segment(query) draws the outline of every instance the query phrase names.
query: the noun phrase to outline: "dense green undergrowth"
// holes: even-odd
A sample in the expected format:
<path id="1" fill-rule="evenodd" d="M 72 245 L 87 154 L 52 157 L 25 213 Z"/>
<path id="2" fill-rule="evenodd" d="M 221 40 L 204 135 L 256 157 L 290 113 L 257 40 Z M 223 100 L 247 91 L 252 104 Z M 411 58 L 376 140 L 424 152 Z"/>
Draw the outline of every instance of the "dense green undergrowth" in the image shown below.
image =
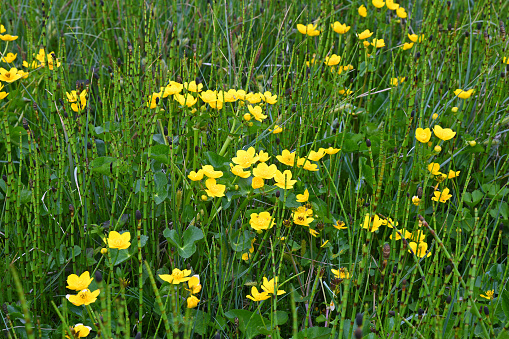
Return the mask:
<path id="1" fill-rule="evenodd" d="M 503 1 L 356 1 L 320 2 L 252 1 L 22 1 L 3 1 L 0 5 L 0 176 L 0 304 L 0 330 L 6 338 L 93 337 L 116 338 L 147 337 L 396 338 L 509 338 L 508 196 L 509 64 L 508 38 L 505 31 L 509 4 Z"/>

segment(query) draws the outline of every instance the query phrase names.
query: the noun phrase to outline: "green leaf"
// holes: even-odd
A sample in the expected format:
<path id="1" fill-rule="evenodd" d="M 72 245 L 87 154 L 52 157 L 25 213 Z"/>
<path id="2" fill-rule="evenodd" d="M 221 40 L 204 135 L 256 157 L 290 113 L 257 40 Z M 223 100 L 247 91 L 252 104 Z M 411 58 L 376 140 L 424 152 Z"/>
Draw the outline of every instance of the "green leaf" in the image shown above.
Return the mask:
<path id="1" fill-rule="evenodd" d="M 150 147 L 150 158 L 151 158 L 157 161 L 165 164 L 169 164 L 168 154 L 169 155 L 170 154 L 170 150 L 168 145 L 160 144 L 161 145 L 157 145 Z"/>
<path id="2" fill-rule="evenodd" d="M 505 315 L 508 320 L 509 318 L 509 291 L 505 290 L 504 290 L 501 296 L 502 298 L 502 308 Z"/>
<path id="3" fill-rule="evenodd" d="M 117 159 L 113 157 L 109 157 L 105 156 L 104 157 L 100 157 L 96 158 L 90 163 L 90 167 L 93 172 L 96 172 L 105 175 L 110 175 L 112 174 L 113 166 Z"/>
<path id="4" fill-rule="evenodd" d="M 211 318 L 209 314 L 205 312 L 198 310 L 192 310 L 191 313 L 194 318 L 193 321 L 194 327 L 194 331 L 199 334 L 203 336 L 207 333 L 207 328 L 210 323 Z"/>
<path id="5" fill-rule="evenodd" d="M 230 244 L 232 248 L 235 252 L 244 252 L 250 249 L 251 245 L 251 240 L 253 237 L 249 231 L 245 230 L 245 231 L 241 233 L 240 230 L 235 230 L 229 233 L 229 238 Z"/>
<path id="6" fill-rule="evenodd" d="M 295 337 L 292 337 L 292 339 L 305 339 L 309 338 L 318 339 L 326 339 L 330 337 L 331 328 L 319 327 L 312 327 L 299 332 Z"/>
<path id="7" fill-rule="evenodd" d="M 166 174 L 161 172 L 158 172 L 154 174 L 154 195 L 153 195 L 155 203 L 158 205 L 164 201 L 167 198 L 168 194 L 167 186 L 168 182 L 168 179 Z"/>
<path id="8" fill-rule="evenodd" d="M 209 151 L 204 153 L 204 154 L 210 165 L 211 165 L 216 169 L 223 166 L 224 164 L 228 164 L 230 161 L 230 159 L 221 156 L 213 152 Z"/>
<path id="9" fill-rule="evenodd" d="M 234 321 L 237 317 L 239 324 L 239 328 L 241 332 L 245 334 L 246 338 L 252 338 L 256 336 L 261 334 L 266 335 L 270 335 L 270 321 L 258 314 L 245 310 L 238 309 L 234 309 L 229 311 L 224 314 L 230 321 Z"/>
<path id="10" fill-rule="evenodd" d="M 191 226 L 183 233 L 182 240 L 178 237 L 176 230 L 170 230 L 167 228 L 164 230 L 163 235 L 168 241 L 176 247 L 178 252 L 181 257 L 185 259 L 190 257 L 194 254 L 196 250 L 196 246 L 195 242 L 202 239 L 204 236 L 202 231 L 196 227 Z"/>

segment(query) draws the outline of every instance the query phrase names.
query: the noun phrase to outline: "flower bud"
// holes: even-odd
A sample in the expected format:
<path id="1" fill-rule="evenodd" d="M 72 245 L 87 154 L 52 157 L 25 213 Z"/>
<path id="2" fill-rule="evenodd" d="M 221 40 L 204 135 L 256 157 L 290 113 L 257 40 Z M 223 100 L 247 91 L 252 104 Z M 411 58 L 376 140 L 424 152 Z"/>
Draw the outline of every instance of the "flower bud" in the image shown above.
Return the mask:
<path id="1" fill-rule="evenodd" d="M 96 282 L 100 283 L 101 281 L 102 283 L 103 277 L 101 272 L 97 270 L 95 273 L 95 278 Z"/>
<path id="2" fill-rule="evenodd" d="M 356 323 L 358 327 L 362 326 L 363 320 L 363 314 L 361 313 L 357 313 L 356 317 L 355 318 Z"/>
<path id="3" fill-rule="evenodd" d="M 142 219 L 142 215 L 140 210 L 136 210 L 135 215 L 137 221 L 140 221 Z"/>
<path id="4" fill-rule="evenodd" d="M 371 143 L 370 139 L 366 139 L 366 144 L 368 148 L 371 147 Z"/>

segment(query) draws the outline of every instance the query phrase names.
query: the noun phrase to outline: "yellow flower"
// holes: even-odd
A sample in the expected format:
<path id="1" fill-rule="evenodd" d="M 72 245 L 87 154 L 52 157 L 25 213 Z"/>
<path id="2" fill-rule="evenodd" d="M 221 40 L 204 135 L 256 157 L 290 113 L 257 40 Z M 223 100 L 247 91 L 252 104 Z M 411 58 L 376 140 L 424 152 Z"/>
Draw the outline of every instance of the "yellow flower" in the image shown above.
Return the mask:
<path id="1" fill-rule="evenodd" d="M 163 98 L 165 98 L 168 96 L 177 94 L 181 92 L 183 88 L 183 85 L 180 83 L 172 81 L 169 81 L 168 85 L 165 86 L 160 88 L 162 93 Z"/>
<path id="2" fill-rule="evenodd" d="M 23 79 L 24 79 L 28 78 L 29 73 L 22 70 L 18 70 L 18 72 L 17 72 L 19 76 Z"/>
<path id="3" fill-rule="evenodd" d="M 93 292 L 87 289 L 85 289 L 81 291 L 76 295 L 66 295 L 66 297 L 70 302 L 76 306 L 87 305 L 88 305 L 96 301 L 98 296 L 100 292 L 100 290 L 96 290 Z"/>
<path id="4" fill-rule="evenodd" d="M 293 222 L 297 225 L 305 226 L 308 227 L 314 220 L 315 219 L 311 217 L 313 213 L 313 211 L 303 206 L 302 206 L 298 208 L 292 213 Z"/>
<path id="5" fill-rule="evenodd" d="M 346 24 L 342 24 L 337 21 L 332 24 L 331 23 L 331 27 L 336 33 L 340 34 L 344 34 L 350 30 L 350 26 L 346 26 Z"/>
<path id="6" fill-rule="evenodd" d="M 277 167 L 273 164 L 269 166 L 265 163 L 261 162 L 263 163 L 258 164 L 256 168 L 253 169 L 253 176 L 258 177 L 264 179 L 272 179 L 275 175 L 277 171 Z"/>
<path id="7" fill-rule="evenodd" d="M 386 0 L 386 7 L 387 5 L 388 9 L 393 10 L 397 10 L 399 8 L 399 4 L 393 2 L 393 0 Z"/>
<path id="8" fill-rule="evenodd" d="M 4 34 L 6 35 L 0 35 L 0 39 L 4 41 L 13 41 L 17 39 L 19 37 L 17 36 L 13 36 L 9 34 Z"/>
<path id="9" fill-rule="evenodd" d="M 241 260 L 248 261 L 250 259 L 251 255 L 250 253 L 246 252 L 247 253 L 243 253 L 241 258 L 243 259 Z"/>
<path id="10" fill-rule="evenodd" d="M 274 130 L 270 129 L 268 130 L 274 134 L 277 134 L 282 132 L 283 131 L 283 127 L 279 126 L 280 125 L 275 125 L 274 128 Z"/>
<path id="11" fill-rule="evenodd" d="M 433 129 L 435 136 L 444 141 L 446 141 L 452 139 L 456 134 L 457 133 L 451 130 L 453 129 L 445 128 L 445 129 L 438 125 L 436 125 Z"/>
<path id="12" fill-rule="evenodd" d="M 399 7 L 396 11 L 397 16 L 403 19 L 407 18 L 408 15 L 407 14 L 405 8 L 401 7 Z"/>
<path id="13" fill-rule="evenodd" d="M 440 164 L 436 163 L 430 163 L 427 167 L 428 171 L 433 175 L 439 175 L 440 173 Z"/>
<path id="14" fill-rule="evenodd" d="M 333 269 L 331 269 L 331 271 L 334 275 L 336 279 L 341 279 L 341 280 L 350 278 L 350 273 L 343 267 L 342 266 L 339 270 Z"/>
<path id="15" fill-rule="evenodd" d="M 222 91 L 223 90 L 219 91 L 217 97 L 218 97 L 218 101 L 227 102 L 233 102 L 237 101 L 237 93 L 235 89 L 231 89 L 226 92 Z"/>
<path id="16" fill-rule="evenodd" d="M 423 37 L 422 34 L 419 38 L 419 35 L 415 34 L 408 34 L 408 36 L 409 40 L 410 40 L 415 43 L 416 42 L 418 41 L 421 42 Z"/>
<path id="17" fill-rule="evenodd" d="M 198 298 L 193 295 L 191 295 L 191 296 L 187 298 L 187 308 L 195 308 L 197 306 L 200 301 Z"/>
<path id="18" fill-rule="evenodd" d="M 306 26 L 301 24 L 297 24 L 297 28 L 300 33 L 302 34 L 306 34 L 312 37 L 314 36 L 318 36 L 320 33 L 320 31 L 315 28 L 318 26 L 310 24 L 309 24 Z"/>
<path id="19" fill-rule="evenodd" d="M 195 171 L 191 171 L 188 176 L 188 178 L 192 181 L 198 181 L 202 180 L 204 175 L 204 171 L 201 169 L 196 172 Z"/>
<path id="20" fill-rule="evenodd" d="M 337 220 L 337 222 L 332 226 L 339 230 L 347 229 L 347 228 L 344 222 L 339 220 Z"/>
<path id="21" fill-rule="evenodd" d="M 303 157 L 299 157 L 299 158 L 297 161 L 297 165 L 298 167 L 302 167 L 302 165 L 304 169 L 310 171 L 318 171 L 318 169 L 317 165 L 310 162 L 310 161 Z"/>
<path id="22" fill-rule="evenodd" d="M 191 270 L 189 270 L 185 269 L 181 271 L 180 269 L 176 268 L 174 268 L 171 275 L 169 274 L 160 274 L 159 277 L 162 280 L 172 284 L 177 285 L 183 282 L 189 281 L 192 278 L 188 276 L 191 274 Z"/>
<path id="23" fill-rule="evenodd" d="M 399 234 L 396 230 L 395 235 L 395 239 L 396 241 L 401 239 L 402 237 L 402 235 L 405 239 L 409 239 L 412 235 L 412 233 L 408 232 L 409 231 L 403 229 L 402 231 L 401 229 Z M 390 237 L 391 241 L 393 239 L 392 235 L 391 233 Z M 401 236 L 400 234 L 401 232 Z"/>
<path id="24" fill-rule="evenodd" d="M 488 290 L 485 295 L 483 294 L 480 295 L 480 297 L 490 300 L 493 300 L 494 298 L 494 290 Z"/>
<path id="25" fill-rule="evenodd" d="M 0 68 L 0 81 L 5 81 L 3 82 L 11 83 L 21 78 L 22 77 L 18 74 L 18 70 L 15 68 L 11 68 L 9 71 L 3 68 Z"/>
<path id="26" fill-rule="evenodd" d="M 4 87 L 4 85 L 0 83 L 0 100 L 5 98 L 10 93 L 4 92 L 2 92 L 2 90 Z"/>
<path id="27" fill-rule="evenodd" d="M 35 56 L 37 60 L 41 63 L 41 66 L 45 66 L 47 60 L 49 69 L 53 70 L 56 63 L 56 68 L 60 67 L 61 63 L 57 60 L 59 59 L 54 58 L 55 53 L 51 52 L 47 54 L 45 53 L 44 49 L 40 49 L 38 54 Z"/>
<path id="28" fill-rule="evenodd" d="M 457 107 L 452 107 L 451 110 L 451 112 L 456 113 L 458 112 L 459 108 Z"/>
<path id="29" fill-rule="evenodd" d="M 251 291 L 251 295 L 247 295 L 247 298 L 252 300 L 255 301 L 262 301 L 270 298 L 269 294 L 266 292 L 261 292 L 261 294 L 255 286 L 252 286 Z"/>
<path id="30" fill-rule="evenodd" d="M 459 176 L 460 172 L 461 171 L 456 171 L 450 170 L 447 177 L 449 179 L 455 178 L 455 177 Z"/>
<path id="31" fill-rule="evenodd" d="M 397 86 L 406 80 L 406 77 L 398 77 L 396 78 L 391 78 L 390 82 L 392 86 Z"/>
<path id="32" fill-rule="evenodd" d="M 415 132 L 415 136 L 418 141 L 422 143 L 426 143 L 430 140 L 431 136 L 431 130 L 428 128 L 425 129 L 421 128 L 417 128 Z"/>
<path id="33" fill-rule="evenodd" d="M 458 97 L 462 99 L 466 99 L 470 98 L 470 96 L 474 93 L 474 89 L 472 89 L 465 91 L 461 89 L 456 89 L 454 92 L 454 94 Z"/>
<path id="34" fill-rule="evenodd" d="M 266 92 L 265 91 L 261 97 L 263 101 L 264 100 L 267 103 L 272 105 L 276 103 L 277 101 L 277 95 L 272 95 L 271 92 L 267 91 Z"/>
<path id="35" fill-rule="evenodd" d="M 287 149 L 283 150 L 281 155 L 276 156 L 277 160 L 282 163 L 289 166 L 294 166 L 295 158 L 295 152 L 290 153 Z"/>
<path id="36" fill-rule="evenodd" d="M 72 274 L 67 277 L 67 288 L 73 290 L 80 291 L 88 288 L 88 287 L 93 280 L 93 278 L 90 278 L 90 275 L 88 271 L 86 271 L 79 276 L 75 275 L 77 274 Z"/>
<path id="37" fill-rule="evenodd" d="M 367 17 L 367 10 L 365 6 L 363 5 L 361 5 L 358 9 L 358 14 L 362 17 Z"/>
<path id="38" fill-rule="evenodd" d="M 206 103 L 216 102 L 218 100 L 217 91 L 208 90 L 203 92 L 200 95 L 201 99 Z"/>
<path id="39" fill-rule="evenodd" d="M 359 34 L 358 33 L 358 37 L 361 41 L 362 40 L 366 39 L 372 36 L 373 34 L 373 32 L 370 32 L 369 29 L 366 29 L 366 30 Z"/>
<path id="40" fill-rule="evenodd" d="M 476 144 L 477 144 L 475 140 L 471 140 L 473 141 L 468 141 L 468 144 L 472 147 L 476 146 Z"/>
<path id="41" fill-rule="evenodd" d="M 263 211 L 265 212 L 257 213 L 251 213 L 250 218 L 250 226 L 255 230 L 260 232 L 263 230 L 267 230 L 273 227 L 275 222 L 274 221 L 274 220 L 269 212 Z"/>
<path id="42" fill-rule="evenodd" d="M 264 182 L 263 178 L 255 177 L 253 177 L 252 181 L 252 185 L 251 183 L 253 189 L 256 189 L 264 187 Z"/>
<path id="43" fill-rule="evenodd" d="M 303 194 L 297 194 L 296 196 L 297 202 L 303 203 L 308 201 L 309 197 L 309 192 L 306 188 Z"/>
<path id="44" fill-rule="evenodd" d="M 412 199 L 412 203 L 416 206 L 418 206 L 420 204 L 421 200 L 418 196 L 413 196 Z"/>
<path id="45" fill-rule="evenodd" d="M 73 338 L 82 338 L 87 337 L 92 329 L 92 328 L 88 326 L 85 326 L 81 323 L 77 323 L 79 324 L 74 325 L 74 327 L 70 327 L 71 333 L 73 334 Z M 70 338 L 67 334 L 66 337 L 67 338 L 71 339 Z"/>
<path id="46" fill-rule="evenodd" d="M 199 275 L 194 275 L 187 281 L 188 285 L 188 289 L 187 290 L 192 294 L 196 294 L 200 292 L 202 288 L 202 284 L 201 286 L 200 281 Z"/>
<path id="47" fill-rule="evenodd" d="M 203 165 L 201 170 L 203 171 L 203 174 L 209 178 L 217 179 L 223 176 L 223 172 L 221 171 L 215 171 L 212 165 Z"/>
<path id="48" fill-rule="evenodd" d="M 340 149 L 332 148 L 334 147 L 330 147 L 326 149 L 324 149 L 325 154 L 332 155 L 337 153 L 341 150 Z"/>
<path id="49" fill-rule="evenodd" d="M 190 82 L 186 82 L 183 84 L 183 88 L 187 89 L 188 91 L 195 92 L 201 92 L 203 87 L 203 84 L 196 84 L 195 80 Z"/>
<path id="50" fill-rule="evenodd" d="M 366 214 L 364 220 L 362 227 L 363 228 L 369 230 L 369 232 L 374 232 L 379 229 L 379 228 L 383 223 L 383 221 L 376 214 L 372 217 L 368 214 Z"/>
<path id="51" fill-rule="evenodd" d="M 250 121 L 252 117 L 249 113 L 246 113 L 243 115 L 243 119 L 246 121 Z"/>
<path id="52" fill-rule="evenodd" d="M 260 106 L 256 105 L 257 106 L 253 107 L 250 105 L 248 105 L 248 109 L 251 114 L 253 115 L 256 120 L 261 122 L 268 117 L 267 116 L 267 115 L 262 114 L 262 110 Z"/>
<path id="53" fill-rule="evenodd" d="M 509 57 L 504 57 L 503 59 L 503 63 L 508 64 L 509 64 Z"/>
<path id="54" fill-rule="evenodd" d="M 380 0 L 372 0 L 372 4 L 377 8 L 381 8 L 384 7 L 385 3 L 384 1 Z"/>
<path id="55" fill-rule="evenodd" d="M 246 99 L 249 103 L 254 104 L 255 104 L 261 101 L 262 99 L 260 93 L 249 93 L 246 95 Z"/>
<path id="56" fill-rule="evenodd" d="M 280 295 L 286 293 L 284 290 L 277 290 L 278 279 L 277 275 L 276 277 L 270 280 L 269 280 L 265 277 L 263 277 L 263 282 L 261 287 L 266 293 L 276 295 Z"/>
<path id="57" fill-rule="evenodd" d="M 106 248 L 101 248 L 101 254 L 106 255 L 108 253 L 108 249 Z"/>
<path id="58" fill-rule="evenodd" d="M 322 244 L 320 246 L 322 249 L 324 247 L 328 244 L 329 240 L 327 240 Z"/>
<path id="59" fill-rule="evenodd" d="M 192 97 L 194 96 L 189 93 L 184 94 L 186 95 L 176 94 L 174 95 L 174 99 L 179 102 L 180 105 L 183 106 L 191 107 L 192 106 L 196 103 L 198 98 Z"/>
<path id="60" fill-rule="evenodd" d="M 130 240 L 131 239 L 130 232 L 125 232 L 121 234 L 115 231 L 110 231 L 108 237 L 109 238 L 103 238 L 103 241 L 107 244 L 109 248 L 123 249 L 127 249 L 131 245 Z"/>
<path id="61" fill-rule="evenodd" d="M 3 24 L 2 26 L 0 23 L 0 34 L 2 34 L 6 32 L 6 30 Z"/>
<path id="62" fill-rule="evenodd" d="M 344 95 L 349 95 L 353 93 L 353 91 L 349 89 L 345 90 L 346 89 L 340 89 L 338 92 L 339 94 Z"/>
<path id="63" fill-rule="evenodd" d="M 323 62 L 328 66 L 333 66 L 338 65 L 341 60 L 341 57 L 335 54 L 333 54 L 329 57 L 326 57 L 325 61 Z"/>
<path id="64" fill-rule="evenodd" d="M 223 197 L 224 195 L 225 190 L 226 186 L 221 184 L 217 184 L 215 179 L 211 178 L 208 178 L 205 183 L 207 188 L 205 191 L 209 197 Z"/>
<path id="65" fill-rule="evenodd" d="M 314 237 L 317 237 L 319 234 L 319 232 L 315 230 L 310 228 L 309 230 L 308 228 L 309 233 Z"/>
<path id="66" fill-rule="evenodd" d="M 445 203 L 452 197 L 452 195 L 448 193 L 450 192 L 448 188 L 444 188 L 443 192 L 437 191 L 434 192 L 434 197 L 432 197 L 432 200 L 435 201 Z"/>
<path id="67" fill-rule="evenodd" d="M 418 244 L 414 242 L 410 242 L 409 245 L 410 249 L 408 250 L 411 254 L 413 252 L 414 254 L 420 258 L 427 257 L 431 256 L 431 252 L 430 252 L 426 254 L 426 253 L 428 249 L 428 245 L 426 242 L 422 242 L 418 243 Z"/>
<path id="68" fill-rule="evenodd" d="M 43 66 L 36 61 L 33 61 L 30 66 L 27 61 L 23 61 L 22 63 L 23 67 L 29 68 L 29 67 L 34 69 L 39 67 L 41 66 Z"/>
<path id="69" fill-rule="evenodd" d="M 363 41 L 363 44 L 365 48 L 367 48 L 371 45 L 369 41 Z"/>
<path id="70" fill-rule="evenodd" d="M 2 59 L 3 62 L 9 63 L 13 62 L 16 58 L 17 57 L 17 53 L 15 54 L 11 53 L 7 53 Z"/>
<path id="71" fill-rule="evenodd" d="M 249 168 L 249 167 L 257 162 L 259 158 L 256 154 L 254 147 L 249 147 L 247 151 L 243 150 L 238 150 L 236 153 L 236 157 L 232 158 L 232 162 L 242 167 L 243 168 Z"/>
<path id="72" fill-rule="evenodd" d="M 153 93 L 150 97 L 150 102 L 147 102 L 147 107 L 150 107 L 148 108 L 153 109 L 157 107 L 160 101 L 160 100 L 162 93 L 160 92 L 156 93 Z"/>
<path id="73" fill-rule="evenodd" d="M 412 48 L 414 44 L 415 43 L 404 43 L 402 47 L 403 50 L 407 50 Z"/>
<path id="74" fill-rule="evenodd" d="M 292 189 L 294 184 L 298 181 L 296 180 L 292 180 L 292 175 L 291 171 L 287 170 L 283 171 L 285 172 L 280 172 L 278 169 L 274 177 L 275 182 L 276 180 L 275 186 L 279 187 L 283 189 Z"/>
<path id="75" fill-rule="evenodd" d="M 315 152 L 316 151 L 311 150 L 308 156 L 308 159 L 312 161 L 318 161 L 322 159 L 326 154 L 324 149 L 323 148 L 319 148 L 319 150 Z"/>
<path id="76" fill-rule="evenodd" d="M 375 39 L 377 38 L 373 39 L 372 43 L 370 44 L 372 45 L 376 48 L 381 48 L 386 46 L 384 40 L 385 39 Z"/>
<path id="77" fill-rule="evenodd" d="M 258 158 L 260 159 L 257 159 L 261 162 L 265 162 L 269 160 L 270 158 L 271 157 L 267 153 L 262 150 L 260 150 L 258 154 Z"/>
<path id="78" fill-rule="evenodd" d="M 236 165 L 230 164 L 231 171 L 233 174 L 242 178 L 247 178 L 251 175 L 250 171 L 244 171 L 242 167 L 240 165 Z"/>

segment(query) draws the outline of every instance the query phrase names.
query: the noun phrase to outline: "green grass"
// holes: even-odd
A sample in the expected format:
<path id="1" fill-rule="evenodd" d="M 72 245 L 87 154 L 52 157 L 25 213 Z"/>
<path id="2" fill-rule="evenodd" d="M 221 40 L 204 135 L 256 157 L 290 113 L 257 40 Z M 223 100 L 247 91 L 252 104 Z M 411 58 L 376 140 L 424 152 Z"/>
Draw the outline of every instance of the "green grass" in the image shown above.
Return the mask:
<path id="1" fill-rule="evenodd" d="M 405 1 L 406 20 L 387 8 L 376 9 L 372 2 L 200 1 L 51 1 L 5 1 L 0 4 L 0 22 L 16 41 L 0 41 L 0 54 L 18 53 L 11 63 L 0 61 L 0 68 L 29 71 L 28 77 L 11 82 L 0 76 L 6 97 L 0 100 L 0 254 L 0 329 L 6 338 L 20 338 L 79 336 L 68 328 L 80 323 L 92 328 L 87 337 L 166 337 L 397 338 L 506 338 L 509 325 L 508 206 L 509 52 L 504 23 L 508 23 L 508 2 L 492 0 L 470 1 Z M 246 179 L 232 173 L 230 166 L 241 149 L 267 152 L 269 165 L 291 172 L 295 186 L 284 190 L 284 180 L 264 179 L 264 187 L 253 189 L 253 170 L 261 161 L 243 169 L 251 173 Z M 87 271 L 93 279 L 87 289 L 101 291 L 95 302 L 76 307 L 65 296 L 79 293 L 66 288 L 69 276 Z M 198 100 L 189 107 L 157 93 L 171 81 Z M 178 268 L 188 276 L 199 275 L 201 288 L 192 289 L 188 280 L 174 285 L 160 278 Z M 193 81 L 203 84 L 202 92 L 217 89 L 221 110 L 201 99 L 187 85 Z M 207 178 L 193 181 L 189 174 L 207 165 L 222 173 L 215 188 Z M 130 232 L 130 246 L 107 249 L 106 239 L 114 232 Z M 319 36 L 301 35 L 296 24 L 317 24 Z M 433 131 L 437 125 L 457 133 L 449 140 L 440 140 Z M 429 143 L 416 140 L 416 128 L 431 128 Z M 401 49 L 411 33 L 424 37 L 409 50 Z M 295 167 L 277 158 L 285 150 L 295 153 Z M 331 26 L 336 20 L 351 27 L 345 34 L 335 33 Z M 331 147 L 341 151 L 316 158 L 309 152 Z M 270 213 L 258 233 L 250 220 Z M 266 117 L 258 120 L 248 107 L 250 99 Z M 456 89 L 476 90 L 467 100 L 454 95 Z M 384 39 L 383 48 L 365 47 L 363 42 Z M 331 67 L 323 62 L 335 53 L 342 60 Z M 254 286 L 266 301 L 248 300 Z M 429 173 L 430 163 L 438 163 L 444 176 Z M 448 189 L 452 197 L 442 202 L 432 200 Z M 363 41 L 356 36 L 367 29 L 374 34 Z M 246 93 L 261 93 L 260 102 L 246 97 Z M 365 19 L 357 13 L 362 4 L 368 9 Z M 36 62 L 37 68 L 22 67 L 22 61 Z M 308 189 L 309 202 L 296 201 Z M 200 302 L 187 308 L 192 293 Z M 276 296 L 262 291 L 275 289 L 285 291 Z M 273 101 L 263 96 L 267 90 L 278 99 Z M 73 90 L 84 99 L 70 100 Z M 450 171 L 460 171 L 455 178 L 446 177 Z M 228 100 L 228 90 L 235 90 L 235 98 Z M 406 79 L 395 87 L 391 79 Z M 277 276 L 277 286 L 266 283 Z"/>

